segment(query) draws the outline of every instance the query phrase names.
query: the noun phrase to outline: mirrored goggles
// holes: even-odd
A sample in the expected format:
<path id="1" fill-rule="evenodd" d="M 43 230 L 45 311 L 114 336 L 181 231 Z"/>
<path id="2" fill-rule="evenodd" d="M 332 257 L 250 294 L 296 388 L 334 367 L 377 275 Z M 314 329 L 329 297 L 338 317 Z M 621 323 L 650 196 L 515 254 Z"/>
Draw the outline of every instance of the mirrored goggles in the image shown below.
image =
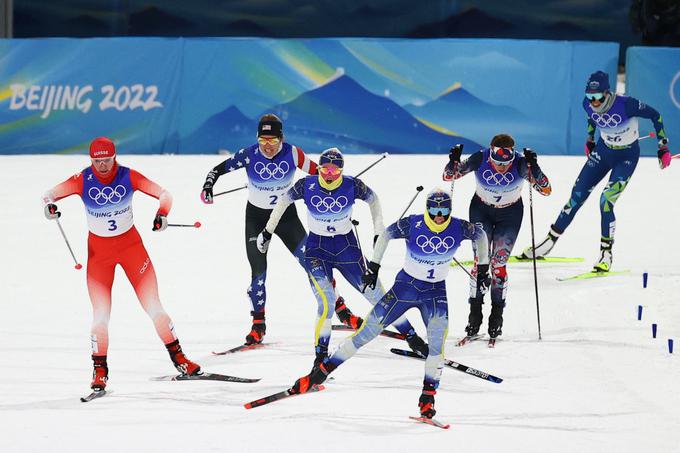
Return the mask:
<path id="1" fill-rule="evenodd" d="M 318 171 L 321 176 L 325 178 L 325 177 L 329 176 L 331 177 L 338 176 L 342 173 L 342 169 L 334 165 L 328 164 L 326 165 L 320 166 L 318 167 Z"/>
<path id="2" fill-rule="evenodd" d="M 601 101 L 605 96 L 605 94 L 601 92 L 596 92 L 598 93 L 586 93 L 585 96 L 589 101 L 594 101 L 592 100 Z"/>
<path id="3" fill-rule="evenodd" d="M 258 137 L 257 140 L 259 145 L 264 145 L 268 144 L 273 145 L 277 145 L 280 143 L 281 139 L 278 137 L 267 138 L 263 137 Z"/>
<path id="4" fill-rule="evenodd" d="M 451 211 L 451 209 L 442 207 L 430 207 L 428 208 L 428 212 L 432 217 L 440 215 L 446 217 L 450 215 Z"/>

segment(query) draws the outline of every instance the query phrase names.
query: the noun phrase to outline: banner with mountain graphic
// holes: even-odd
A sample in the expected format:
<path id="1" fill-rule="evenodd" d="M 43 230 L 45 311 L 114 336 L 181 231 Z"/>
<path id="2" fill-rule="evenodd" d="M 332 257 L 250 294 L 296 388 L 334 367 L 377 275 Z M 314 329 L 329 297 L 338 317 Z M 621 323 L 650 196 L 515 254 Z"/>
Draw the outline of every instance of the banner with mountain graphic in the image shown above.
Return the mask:
<path id="1" fill-rule="evenodd" d="M 84 152 L 91 138 L 104 135 L 115 139 L 122 153 L 214 153 L 220 150 L 235 151 L 254 142 L 258 117 L 271 111 L 283 118 L 286 140 L 314 153 L 335 145 L 347 153 L 443 153 L 459 142 L 470 152 L 488 143 L 493 135 L 504 131 L 515 136 L 519 147 L 529 146 L 545 154 L 581 154 L 586 125 L 581 103 L 587 76 L 599 68 L 611 73 L 614 83 L 618 44 L 556 41 L 482 40 L 442 39 L 434 40 L 337 38 L 332 39 L 180 38 L 111 38 L 105 39 L 0 40 L 0 153 L 61 153 Z"/>

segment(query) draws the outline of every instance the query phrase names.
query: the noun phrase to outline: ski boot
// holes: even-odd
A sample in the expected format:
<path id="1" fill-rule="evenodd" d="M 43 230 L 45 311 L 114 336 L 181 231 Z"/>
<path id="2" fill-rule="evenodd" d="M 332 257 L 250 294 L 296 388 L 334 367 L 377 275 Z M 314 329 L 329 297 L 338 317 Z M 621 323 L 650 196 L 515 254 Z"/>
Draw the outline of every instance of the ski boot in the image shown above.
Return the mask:
<path id="1" fill-rule="evenodd" d="M 91 389 L 98 392 L 104 390 L 106 386 L 108 378 L 107 356 L 94 356 L 93 354 L 92 358 L 94 366 L 93 372 L 93 376 L 91 385 Z"/>
<path id="2" fill-rule="evenodd" d="M 424 385 L 422 393 L 419 399 L 418 407 L 419 407 L 421 416 L 428 419 L 432 419 L 436 413 L 435 407 L 434 409 L 436 391 L 432 385 Z"/>
<path id="3" fill-rule="evenodd" d="M 551 226 L 550 230 L 547 236 L 543 241 L 536 245 L 535 250 L 536 254 L 536 258 L 540 258 L 545 256 L 551 251 L 555 244 L 557 240 L 561 235 L 561 233 L 557 232 L 554 225 Z M 526 259 L 532 259 L 534 255 L 533 250 L 531 246 L 525 248 L 521 254 L 519 258 Z"/>
<path id="4" fill-rule="evenodd" d="M 417 335 L 417 333 L 413 332 L 406 335 L 406 341 L 413 352 L 417 353 L 419 355 L 423 358 L 427 358 L 429 353 L 429 348 L 422 338 Z"/>
<path id="5" fill-rule="evenodd" d="M 170 357 L 175 367 L 181 374 L 190 375 L 198 375 L 201 373 L 201 369 L 199 365 L 189 360 L 182 351 L 179 340 L 176 340 L 166 345 Z"/>
<path id="6" fill-rule="evenodd" d="M 482 309 L 483 301 L 478 299 L 474 299 L 470 298 L 469 301 L 470 309 L 470 313 L 468 319 L 468 324 L 465 329 L 467 337 L 472 337 L 478 335 L 480 327 L 482 323 L 483 317 Z"/>
<path id="7" fill-rule="evenodd" d="M 599 261 L 595 264 L 593 268 L 593 272 L 609 272 L 611 268 L 613 257 L 612 253 L 613 239 L 606 238 L 602 238 L 601 242 L 600 253 L 600 257 Z"/>
<path id="8" fill-rule="evenodd" d="M 328 360 L 317 363 L 315 359 L 315 364 L 311 372 L 306 376 L 297 379 L 293 386 L 291 387 L 290 392 L 293 394 L 305 393 L 315 386 L 317 386 L 325 382 L 328 376 L 335 368 Z"/>
<path id="9" fill-rule="evenodd" d="M 342 323 L 343 324 L 356 330 L 360 328 L 364 321 L 359 317 L 353 314 L 345 304 L 344 298 L 340 297 L 336 300 L 335 307 L 335 311 L 337 316 Z"/>
<path id="10" fill-rule="evenodd" d="M 498 336 L 502 335 L 503 313 L 504 307 L 504 303 L 502 304 L 492 304 L 492 308 L 491 313 L 489 317 L 489 321 L 488 332 L 490 339 L 495 340 Z"/>
<path id="11" fill-rule="evenodd" d="M 262 343 L 266 331 L 265 316 L 265 312 L 250 312 L 253 318 L 253 322 L 250 333 L 246 337 L 245 345 L 249 345 L 258 344 Z"/>

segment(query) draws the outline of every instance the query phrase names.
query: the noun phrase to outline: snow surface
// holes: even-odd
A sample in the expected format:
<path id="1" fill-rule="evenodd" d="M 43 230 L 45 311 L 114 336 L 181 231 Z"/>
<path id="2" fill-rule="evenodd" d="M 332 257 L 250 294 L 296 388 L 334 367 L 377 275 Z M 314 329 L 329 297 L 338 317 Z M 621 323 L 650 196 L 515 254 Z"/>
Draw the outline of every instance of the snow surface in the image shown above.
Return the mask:
<path id="1" fill-rule="evenodd" d="M 532 265 L 511 264 L 504 334 L 494 351 L 481 343 L 455 349 L 467 319 L 467 279 L 460 269 L 452 269 L 448 279 L 451 317 L 447 357 L 506 379 L 499 386 L 450 369 L 444 371 L 436 402 L 438 419 L 452 424 L 448 432 L 413 422 L 407 416 L 416 414 L 424 363 L 390 354 L 389 347 L 405 347 L 405 343 L 379 337 L 336 371 L 326 390 L 247 411 L 243 403 L 285 389 L 312 367 L 315 303 L 304 274 L 276 238 L 270 247 L 266 339 L 271 348 L 214 358 L 210 352 L 241 344 L 251 322 L 245 292 L 250 275 L 243 244 L 245 190 L 218 198 L 212 207 L 200 203 L 199 194 L 206 172 L 221 160 L 222 156 L 120 156 L 119 160 L 162 184 L 174 194 L 173 222 L 203 222 L 200 229 L 171 228 L 160 234 L 150 232 L 157 201 L 139 193 L 134 203 L 137 224 L 157 270 L 162 299 L 188 355 L 209 371 L 247 377 L 262 377 L 258 384 L 199 382 L 151 382 L 149 378 L 173 373 L 168 356 L 120 269 L 116 276 L 110 334 L 110 396 L 83 405 L 77 398 L 87 393 L 91 374 L 89 335 L 91 309 L 85 285 L 85 269 L 76 271 L 55 223 L 44 220 L 39 197 L 44 191 L 87 165 L 85 156 L 3 156 L 0 161 L 3 172 L 0 196 L 3 258 L 0 262 L 0 452 L 15 452 L 296 451 L 345 451 L 660 452 L 680 451 L 679 356 L 667 353 L 667 338 L 680 339 L 678 244 L 673 235 L 680 220 L 676 165 L 661 173 L 655 159 L 642 159 L 630 185 L 615 208 L 619 219 L 614 267 L 633 270 L 629 276 L 574 282 L 557 282 L 554 278 L 588 270 L 598 254 L 600 185 L 553 252 L 554 256 L 583 256 L 582 264 L 542 264 L 539 271 L 543 341 L 538 341 Z M 396 220 L 418 185 L 437 187 L 444 156 L 391 156 L 362 178 L 381 195 L 386 223 Z M 554 194 L 546 199 L 534 193 L 537 239 L 542 238 L 566 199 L 584 158 L 546 157 L 539 160 L 553 182 Z M 86 225 L 81 200 L 75 197 L 61 201 L 62 223 L 79 260 L 86 262 Z M 403 259 L 403 241 L 392 242 L 383 261 L 382 280 L 388 288 Z M 455 214 L 465 218 L 475 180 L 471 175 L 456 183 Z M 369 246 L 372 237 L 370 213 L 361 202 L 355 210 L 362 244 Z M 370 306 L 339 277 L 340 289 L 355 312 L 364 315 Z M 377 157 L 347 155 L 347 174 L 358 172 Z M 530 244 L 528 197 L 525 192 L 525 219 L 515 252 Z M 245 172 L 223 176 L 215 189 L 225 190 L 245 182 Z M 648 289 L 641 288 L 641 272 L 650 272 Z M 651 339 L 650 323 L 659 324 L 659 338 Z M 471 258 L 470 246 L 464 245 L 458 259 Z M 416 311 L 409 314 L 420 332 L 424 331 Z M 637 304 L 644 305 L 643 321 L 636 321 Z M 422 194 L 410 212 L 422 212 Z M 347 334 L 335 332 L 333 344 Z"/>

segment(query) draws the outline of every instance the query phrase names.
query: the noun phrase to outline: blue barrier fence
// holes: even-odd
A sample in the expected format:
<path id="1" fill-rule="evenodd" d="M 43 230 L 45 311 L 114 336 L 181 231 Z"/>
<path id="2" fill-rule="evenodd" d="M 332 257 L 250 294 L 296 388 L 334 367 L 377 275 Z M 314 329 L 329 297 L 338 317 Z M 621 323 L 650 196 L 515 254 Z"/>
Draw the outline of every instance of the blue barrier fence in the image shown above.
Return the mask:
<path id="1" fill-rule="evenodd" d="M 626 90 L 628 94 L 651 106 L 661 113 L 664 124 L 664 128 L 670 140 L 671 151 L 678 152 L 678 140 L 680 140 L 680 48 L 629 47 L 626 53 Z M 646 140 L 640 143 L 643 154 L 656 156 L 657 140 Z M 646 124 L 650 131 L 654 131 L 651 124 Z M 647 132 L 641 125 L 641 135 Z"/>
<path id="2" fill-rule="evenodd" d="M 586 125 L 581 103 L 586 77 L 599 68 L 615 75 L 619 44 L 563 41 L 362 39 L 356 38 L 279 40 L 247 38 L 112 38 L 104 39 L 66 39 L 0 40 L 0 153 L 83 153 L 92 137 L 104 135 L 114 139 L 122 153 L 213 153 L 220 149 L 234 151 L 254 142 L 257 119 L 265 112 L 275 112 L 283 118 L 287 140 L 313 153 L 334 145 L 349 153 L 444 153 L 454 143 L 464 143 L 468 152 L 488 143 L 493 135 L 504 131 L 514 135 L 520 147 L 529 146 L 544 154 L 581 154 Z"/>

